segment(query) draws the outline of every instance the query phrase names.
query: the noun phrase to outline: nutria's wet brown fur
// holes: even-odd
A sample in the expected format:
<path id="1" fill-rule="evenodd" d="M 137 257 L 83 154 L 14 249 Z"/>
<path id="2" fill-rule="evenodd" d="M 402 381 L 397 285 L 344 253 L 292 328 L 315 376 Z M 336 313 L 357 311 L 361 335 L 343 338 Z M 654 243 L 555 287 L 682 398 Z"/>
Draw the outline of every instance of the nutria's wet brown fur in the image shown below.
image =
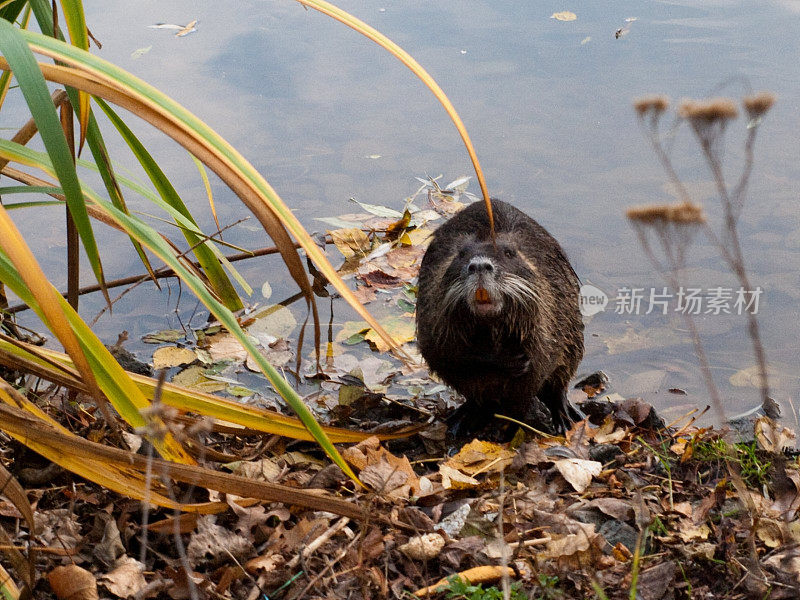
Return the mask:
<path id="1" fill-rule="evenodd" d="M 470 205 L 441 226 L 435 233 L 421 264 L 417 308 L 417 332 L 419 348 L 429 367 L 449 385 L 466 397 L 466 402 L 449 420 L 451 434 L 458 437 L 474 432 L 491 422 L 494 411 L 505 414 L 545 430 L 562 430 L 579 415 L 567 402 L 568 384 L 583 355 L 583 325 L 579 308 L 579 281 L 558 242 L 533 219 L 507 203 L 492 200 L 497 243 L 491 241 L 485 206 L 480 202 Z"/>

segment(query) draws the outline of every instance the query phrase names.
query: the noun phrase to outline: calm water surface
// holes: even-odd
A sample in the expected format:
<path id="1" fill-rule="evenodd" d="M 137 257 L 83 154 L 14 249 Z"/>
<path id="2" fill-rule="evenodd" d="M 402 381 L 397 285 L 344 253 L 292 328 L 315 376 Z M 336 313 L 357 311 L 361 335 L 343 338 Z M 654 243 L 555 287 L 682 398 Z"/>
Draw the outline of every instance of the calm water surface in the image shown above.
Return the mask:
<path id="1" fill-rule="evenodd" d="M 581 278 L 612 297 L 607 309 L 587 322 L 585 371 L 603 369 L 611 376 L 614 392 L 643 395 L 673 417 L 706 400 L 680 319 L 647 312 L 647 297 L 639 314 L 616 314 L 614 298 L 622 287 L 660 290 L 663 280 L 654 273 L 623 216 L 628 205 L 674 200 L 631 108 L 632 98 L 657 91 L 674 99 L 722 94 L 738 97 L 749 90 L 773 90 L 779 100 L 761 127 L 751 188 L 741 220 L 741 235 L 754 285 L 763 287 L 759 310 L 768 356 L 777 373 L 772 383 L 790 421 L 794 422 L 790 401 L 800 388 L 797 371 L 800 330 L 796 307 L 800 294 L 800 228 L 798 151 L 800 126 L 800 1 L 707 2 L 487 2 L 398 0 L 344 1 L 339 5 L 381 30 L 415 56 L 448 93 L 470 131 L 493 195 L 512 202 L 536 218 L 561 241 Z M 325 228 L 313 218 L 355 212 L 348 198 L 397 207 L 418 187 L 413 177 L 443 174 L 445 182 L 471 172 L 468 158 L 452 125 L 432 96 L 400 63 L 344 26 L 288 0 L 255 2 L 162 2 L 112 3 L 87 0 L 87 20 L 104 48 L 95 52 L 163 90 L 215 128 L 261 171 L 310 230 Z M 754 364 L 740 318 L 705 314 L 699 321 L 718 382 L 733 414 L 757 403 L 756 388 L 730 385 L 729 377 Z M 176 289 L 160 297 L 143 285 L 118 303 L 113 318 L 102 318 L 97 330 L 109 343 L 123 327 L 136 339 L 144 332 L 175 326 Z M 186 153 L 145 125 L 129 119 L 198 215 L 206 204 L 202 183 Z M 681 176 L 712 217 L 719 214 L 713 184 L 688 131 L 680 130 L 671 151 Z M 27 214 L 21 224 L 30 238 L 51 249 L 42 261 L 57 283 L 63 284 L 61 220 L 43 212 Z M 690 283 L 702 289 L 737 287 L 714 250 L 700 238 L 690 260 Z M 267 279 L 279 296 L 293 291 L 277 261 L 259 258 L 240 267 L 256 290 Z M 109 279 L 141 270 L 132 252 L 110 232 L 108 242 L 126 250 L 105 255 Z M 741 119 L 730 127 L 724 161 L 731 181 L 739 173 L 745 124 Z M 228 223 L 245 216 L 241 203 L 215 181 L 221 221 Z M 250 247 L 269 245 L 257 228 L 244 224 L 231 231 L 226 240 Z M 183 38 L 147 26 L 159 22 L 184 24 L 198 18 L 198 31 Z M 112 153 L 126 166 L 134 163 L 108 129 Z M 100 298 L 84 298 L 81 311 L 89 318 L 101 307 Z M 15 105 L 21 122 L 23 112 L 12 98 L 1 125 L 11 128 Z M 573 22 L 558 22 L 549 15 L 566 9 L 578 15 Z M 195 307 L 185 300 L 177 304 L 185 320 Z M 668 388 L 683 388 L 687 396 L 670 395 Z M 617 40 L 614 31 L 629 29 Z"/>

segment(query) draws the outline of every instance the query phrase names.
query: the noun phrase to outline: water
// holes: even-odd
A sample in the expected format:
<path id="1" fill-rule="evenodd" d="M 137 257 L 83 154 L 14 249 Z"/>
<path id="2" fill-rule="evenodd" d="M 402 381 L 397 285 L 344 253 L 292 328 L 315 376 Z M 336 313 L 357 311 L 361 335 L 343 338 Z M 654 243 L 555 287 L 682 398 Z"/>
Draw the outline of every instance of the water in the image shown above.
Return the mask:
<path id="1" fill-rule="evenodd" d="M 616 314 L 614 298 L 622 287 L 659 288 L 665 284 L 649 264 L 624 217 L 626 206 L 673 200 L 667 181 L 636 121 L 630 100 L 647 93 L 664 93 L 674 99 L 722 94 L 737 97 L 749 89 L 774 91 L 779 100 L 760 129 L 754 174 L 739 228 L 753 283 L 763 288 L 759 313 L 769 360 L 776 370 L 773 390 L 793 423 L 790 399 L 797 395 L 798 322 L 795 307 L 800 294 L 800 211 L 797 207 L 798 172 L 800 2 L 641 2 L 493 3 L 380 0 L 342 2 L 340 6 L 378 28 L 414 55 L 447 92 L 469 129 L 493 194 L 527 210 L 561 241 L 581 278 L 612 297 L 607 310 L 587 321 L 585 371 L 605 370 L 619 394 L 643 395 L 671 417 L 707 401 L 681 321 L 673 316 Z M 412 176 L 443 175 L 447 181 L 472 171 L 456 131 L 430 93 L 396 60 L 344 26 L 287 0 L 258 2 L 138 2 L 136 12 L 123 3 L 85 2 L 92 33 L 104 44 L 99 55 L 136 74 L 185 105 L 224 136 L 263 173 L 310 230 L 324 228 L 314 217 L 354 212 L 348 198 L 397 207 L 418 187 Z M 729 377 L 754 364 L 741 319 L 705 314 L 699 320 L 716 378 L 732 414 L 756 404 L 756 389 L 731 385 Z M 146 285 L 119 301 L 113 318 L 101 318 L 97 331 L 110 342 L 123 327 L 136 338 L 142 333 L 175 325 L 176 287 L 171 295 L 157 295 Z M 129 119 L 197 216 L 206 203 L 201 181 L 183 150 L 133 117 Z M 673 143 L 672 155 L 681 175 L 712 217 L 719 214 L 711 180 L 691 135 L 683 128 Z M 21 226 L 44 254 L 41 262 L 63 288 L 61 219 L 41 211 L 22 218 Z M 737 287 L 713 248 L 699 238 L 691 257 L 691 281 L 700 288 Z M 240 267 L 256 290 L 266 278 L 278 294 L 293 290 L 276 259 L 258 259 Z M 741 167 L 744 121 L 731 126 L 725 156 L 726 172 L 732 181 Z M 214 190 L 223 224 L 243 217 L 242 205 L 216 181 Z M 105 258 L 109 279 L 140 271 L 132 252 L 115 252 Z M 227 240 L 250 247 L 269 245 L 256 228 L 246 224 L 230 231 Z M 185 24 L 198 18 L 197 32 L 177 39 L 172 31 L 146 28 L 157 22 Z M 3 112 L 3 127 L 13 127 L 25 117 L 13 98 Z M 135 164 L 111 132 L 107 133 L 113 156 L 128 166 Z M 100 298 L 84 298 L 81 311 L 89 318 L 101 307 Z M 578 19 L 565 23 L 549 17 L 562 9 L 574 12 Z M 688 395 L 669 394 L 668 388 L 682 388 Z M 184 319 L 193 306 L 182 304 Z M 132 53 L 153 46 L 136 59 Z M 113 232 L 105 243 L 118 243 Z M 210 216 L 200 224 L 211 229 Z"/>

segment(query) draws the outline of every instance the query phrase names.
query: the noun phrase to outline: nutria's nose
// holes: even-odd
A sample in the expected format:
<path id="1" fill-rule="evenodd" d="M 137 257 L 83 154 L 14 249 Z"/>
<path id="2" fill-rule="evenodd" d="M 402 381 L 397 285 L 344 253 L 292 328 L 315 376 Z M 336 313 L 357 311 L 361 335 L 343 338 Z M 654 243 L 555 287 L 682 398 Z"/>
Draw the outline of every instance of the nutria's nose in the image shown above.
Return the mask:
<path id="1" fill-rule="evenodd" d="M 478 256 L 473 258 L 468 265 L 468 269 L 469 273 L 492 273 L 494 269 L 494 264 L 488 257 Z"/>

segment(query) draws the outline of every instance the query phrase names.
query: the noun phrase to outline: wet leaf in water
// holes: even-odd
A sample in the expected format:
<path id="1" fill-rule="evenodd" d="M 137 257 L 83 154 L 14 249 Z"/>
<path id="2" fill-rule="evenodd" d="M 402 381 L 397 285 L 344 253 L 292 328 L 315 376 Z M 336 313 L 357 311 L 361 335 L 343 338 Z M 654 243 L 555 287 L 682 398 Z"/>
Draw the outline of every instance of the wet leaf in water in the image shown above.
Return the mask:
<path id="1" fill-rule="evenodd" d="M 261 345 L 265 347 L 269 346 L 277 340 L 281 338 L 288 339 L 297 326 L 297 321 L 291 311 L 283 305 L 277 304 L 266 308 L 253 315 L 255 322 L 247 328 L 247 333 L 256 338 Z"/>
<path id="2" fill-rule="evenodd" d="M 370 286 L 364 285 L 359 285 L 354 292 L 355 297 L 363 304 L 366 304 L 375 300 L 376 298 L 376 292 L 374 288 Z"/>
<path id="3" fill-rule="evenodd" d="M 153 354 L 153 368 L 156 370 L 174 367 L 192 363 L 197 359 L 195 352 L 188 348 L 183 348 L 175 346 L 157 348 Z"/>
<path id="4" fill-rule="evenodd" d="M 189 23 L 174 35 L 177 37 L 183 37 L 198 30 L 195 27 L 198 21 L 195 19 Z"/>
<path id="5" fill-rule="evenodd" d="M 593 39 L 589 36 L 588 36 L 581 40 L 580 45 L 585 45 L 591 41 Z"/>
<path id="6" fill-rule="evenodd" d="M 327 224 L 341 229 L 357 228 L 362 224 L 358 221 L 350 220 L 344 220 L 343 218 L 333 217 L 325 217 L 323 218 L 315 218 L 315 220 L 320 221 Z"/>
<path id="7" fill-rule="evenodd" d="M 237 339 L 227 332 L 225 332 L 206 337 L 204 345 L 214 362 L 225 361 L 243 362 L 248 355 L 247 352 Z"/>
<path id="8" fill-rule="evenodd" d="M 328 230 L 335 245 L 342 255 L 347 259 L 357 256 L 363 256 L 370 252 L 371 248 L 371 244 L 366 234 L 360 228 L 347 228 L 349 229 Z"/>
<path id="9" fill-rule="evenodd" d="M 379 217 L 398 219 L 402 218 L 403 214 L 396 210 L 383 206 L 363 203 L 353 198 L 349 199 L 356 203 L 368 212 Z"/>
<path id="10" fill-rule="evenodd" d="M 552 14 L 550 18 L 552 18 L 561 21 L 573 21 L 577 19 L 577 15 L 575 13 L 568 11 L 563 11 L 561 12 L 557 12 Z"/>
<path id="11" fill-rule="evenodd" d="M 225 389 L 226 393 L 227 393 L 233 396 L 243 398 L 255 395 L 257 392 L 251 389 L 244 386 L 238 385 L 233 385 L 235 386 L 230 386 Z"/>
<path id="12" fill-rule="evenodd" d="M 398 269 L 410 267 L 415 265 L 419 265 L 424 254 L 424 249 L 419 246 L 402 246 L 404 247 L 393 248 L 386 256 L 387 261 L 390 266 Z"/>
<path id="13" fill-rule="evenodd" d="M 444 187 L 443 190 L 448 191 L 461 192 L 466 191 L 470 180 L 471 180 L 472 176 L 462 176 L 451 182 Z"/>
<path id="14" fill-rule="evenodd" d="M 272 289 L 270 284 L 269 281 L 265 281 L 261 288 L 261 292 L 262 296 L 264 299 L 268 299 L 271 297 L 272 293 Z"/>
<path id="15" fill-rule="evenodd" d="M 146 47 L 140 48 L 136 50 L 131 53 L 131 58 L 135 60 L 140 58 L 151 50 L 154 47 L 151 45 Z"/>
<path id="16" fill-rule="evenodd" d="M 142 337 L 142 341 L 145 343 L 158 344 L 176 342 L 185 338 L 185 333 L 181 330 L 169 329 L 147 334 Z"/>
<path id="17" fill-rule="evenodd" d="M 172 383 L 188 388 L 209 393 L 218 392 L 224 390 L 228 387 L 228 383 L 211 380 L 204 375 L 205 368 L 198 366 L 191 366 L 177 374 L 172 378 Z"/>

